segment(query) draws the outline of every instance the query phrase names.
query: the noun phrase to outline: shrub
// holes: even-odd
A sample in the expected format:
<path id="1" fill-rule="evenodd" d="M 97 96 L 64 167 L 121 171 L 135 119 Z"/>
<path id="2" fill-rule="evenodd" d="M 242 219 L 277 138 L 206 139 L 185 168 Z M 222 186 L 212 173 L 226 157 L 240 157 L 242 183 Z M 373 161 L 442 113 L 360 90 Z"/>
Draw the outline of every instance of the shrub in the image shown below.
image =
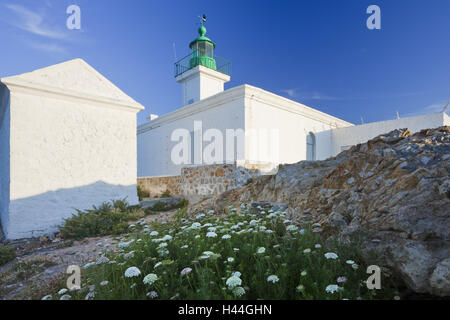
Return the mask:
<path id="1" fill-rule="evenodd" d="M 154 204 L 149 210 L 152 211 L 162 212 L 187 207 L 188 203 L 189 203 L 188 200 L 184 199 L 182 199 L 180 200 L 174 204 L 169 204 L 162 201 L 159 201 Z"/>
<path id="2" fill-rule="evenodd" d="M 87 237 L 103 236 L 107 235 L 123 233 L 128 228 L 127 221 L 136 220 L 145 216 L 145 212 L 138 206 L 129 206 L 125 200 L 117 200 L 110 202 L 104 202 L 100 207 L 93 206 L 93 208 L 85 211 L 76 210 L 77 214 L 65 220 L 63 225 L 59 227 L 60 230 L 63 237 L 69 239 L 81 239 Z"/>
<path id="3" fill-rule="evenodd" d="M 170 191 L 168 190 L 164 191 L 160 196 L 160 198 L 170 198 L 171 196 Z"/>
<path id="4" fill-rule="evenodd" d="M 16 256 L 16 254 L 13 248 L 11 248 L 5 245 L 0 244 L 0 266 L 4 265 L 9 262 L 13 260 Z"/>
<path id="5" fill-rule="evenodd" d="M 158 233 L 144 232 L 136 235 L 135 241 L 115 252 L 108 252 L 108 259 L 118 262 L 114 264 L 93 265 L 87 269 L 86 279 L 90 279 L 89 285 L 96 284 L 95 299 L 252 299 L 392 299 L 394 288 L 387 277 L 382 279 L 383 287 L 379 290 L 369 290 L 365 284 L 367 264 L 364 260 L 359 245 L 336 243 L 324 240 L 321 229 L 314 226 L 307 226 L 303 229 L 286 220 L 286 212 L 260 211 L 253 213 L 244 206 L 240 213 L 233 213 L 226 216 L 218 217 L 212 214 L 200 214 L 193 218 L 188 218 L 183 210 L 178 211 L 176 215 L 182 223 L 161 223 L 151 225 Z M 74 294 L 73 299 L 84 299 L 85 294 Z M 100 287 L 99 282 L 108 281 L 108 285 Z"/>

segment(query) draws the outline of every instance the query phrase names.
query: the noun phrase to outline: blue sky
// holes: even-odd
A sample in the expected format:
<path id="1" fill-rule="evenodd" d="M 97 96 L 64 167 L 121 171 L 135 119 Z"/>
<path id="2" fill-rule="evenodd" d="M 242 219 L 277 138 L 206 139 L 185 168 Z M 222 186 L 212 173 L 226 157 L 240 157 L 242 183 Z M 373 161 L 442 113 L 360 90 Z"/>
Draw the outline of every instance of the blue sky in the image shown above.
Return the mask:
<path id="1" fill-rule="evenodd" d="M 0 54 L 0 77 L 18 74 L 74 58 L 83 58 L 125 92 L 147 108 L 138 115 L 138 123 L 143 123 L 150 113 L 163 114 L 179 108 L 181 103 L 181 87 L 174 81 L 173 62 L 189 53 L 188 45 L 197 35 L 198 15 L 205 13 L 208 18 L 206 25 L 209 37 L 216 42 L 216 54 L 233 61 L 233 75 L 226 88 L 247 83 L 289 98 L 354 123 L 377 121 L 394 118 L 396 110 L 402 116 L 442 111 L 443 106 L 450 98 L 450 0 L 416 0 L 374 1 L 359 0 L 333 1 L 318 0 L 300 1 L 189 1 L 109 0 L 0 0 L 0 36 L 2 43 Z M 66 9 L 71 3 L 81 7 L 81 30 L 67 30 L 66 25 Z M 374 3 L 381 8 L 381 30 L 368 30 L 366 8 Z"/>

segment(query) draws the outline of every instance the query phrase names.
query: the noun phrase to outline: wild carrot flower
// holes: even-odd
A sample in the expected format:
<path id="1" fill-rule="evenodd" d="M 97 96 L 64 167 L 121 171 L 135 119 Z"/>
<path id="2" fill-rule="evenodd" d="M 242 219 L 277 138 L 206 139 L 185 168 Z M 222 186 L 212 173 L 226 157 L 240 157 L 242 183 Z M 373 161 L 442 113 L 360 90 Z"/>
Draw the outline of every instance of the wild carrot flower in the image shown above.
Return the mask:
<path id="1" fill-rule="evenodd" d="M 223 235 L 221 238 L 224 239 L 229 239 L 232 237 L 228 234 Z"/>
<path id="2" fill-rule="evenodd" d="M 125 277 L 130 278 L 139 276 L 141 274 L 140 270 L 136 267 L 129 267 L 125 272 Z"/>
<path id="3" fill-rule="evenodd" d="M 185 275 L 189 274 L 192 270 L 192 268 L 187 267 L 183 269 L 180 273 L 182 276 Z"/>
<path id="4" fill-rule="evenodd" d="M 311 251 L 311 249 L 309 248 L 305 249 L 304 248 L 303 253 L 310 253 Z"/>
<path id="5" fill-rule="evenodd" d="M 155 274 L 152 273 L 148 274 L 148 275 L 144 277 L 143 282 L 145 284 L 151 285 L 158 280 L 158 276 Z"/>
<path id="6" fill-rule="evenodd" d="M 244 295 L 245 294 L 245 290 L 244 288 L 239 286 L 240 287 L 236 287 L 232 290 L 233 294 L 237 297 L 240 297 Z"/>
<path id="7" fill-rule="evenodd" d="M 208 232 L 206 235 L 206 237 L 210 238 L 214 238 L 217 237 L 217 233 L 213 232 Z"/>
<path id="8" fill-rule="evenodd" d="M 347 279 L 345 276 L 341 276 L 337 278 L 337 282 L 340 283 L 344 283 L 348 280 Z"/>
<path id="9" fill-rule="evenodd" d="M 298 230 L 298 227 L 294 225 L 290 225 L 286 227 L 286 230 L 289 231 L 293 232 Z"/>
<path id="10" fill-rule="evenodd" d="M 325 253 L 324 255 L 326 259 L 337 259 L 338 257 L 338 255 L 332 252 L 327 252 L 329 253 Z"/>
<path id="11" fill-rule="evenodd" d="M 257 253 L 260 254 L 264 254 L 266 250 L 264 247 L 260 247 L 257 249 Z"/>
<path id="12" fill-rule="evenodd" d="M 59 296 L 60 295 L 65 295 L 63 294 L 67 293 L 68 290 L 65 288 L 64 288 L 58 291 Z"/>
<path id="13" fill-rule="evenodd" d="M 328 293 L 334 294 L 333 293 L 338 291 L 340 287 L 338 285 L 332 284 L 333 285 L 328 285 L 325 290 L 326 290 L 327 294 Z"/>
<path id="14" fill-rule="evenodd" d="M 279 280 L 278 276 L 274 275 L 270 275 L 269 277 L 268 275 L 267 281 L 270 282 L 275 283 L 279 281 Z"/>
<path id="15" fill-rule="evenodd" d="M 152 299 L 156 298 L 157 296 L 158 298 L 158 295 L 156 291 L 152 291 L 150 292 L 149 292 L 145 295 L 148 295 L 146 296 Z"/>
<path id="16" fill-rule="evenodd" d="M 226 284 L 230 289 L 241 285 L 242 284 L 242 280 L 238 277 L 236 276 L 232 276 L 227 279 Z"/>
<path id="17" fill-rule="evenodd" d="M 356 263 L 352 260 L 347 260 L 346 263 L 350 265 L 354 264 Z"/>

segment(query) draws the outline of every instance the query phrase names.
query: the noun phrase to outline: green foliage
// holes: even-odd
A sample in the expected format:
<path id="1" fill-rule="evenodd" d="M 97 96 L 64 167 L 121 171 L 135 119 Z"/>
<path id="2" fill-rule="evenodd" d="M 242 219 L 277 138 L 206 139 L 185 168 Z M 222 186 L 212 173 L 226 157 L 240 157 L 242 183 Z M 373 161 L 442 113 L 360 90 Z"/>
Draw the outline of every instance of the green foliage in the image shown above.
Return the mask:
<path id="1" fill-rule="evenodd" d="M 213 213 L 201 214 L 194 218 L 187 218 L 185 210 L 179 210 L 175 215 L 176 222 L 152 224 L 153 234 L 149 228 L 143 233 L 134 233 L 135 241 L 126 246 L 119 246 L 119 252 L 111 252 L 106 255 L 117 263 L 94 265 L 86 269 L 86 278 L 90 280 L 81 286 L 96 284 L 95 299 L 149 299 L 152 292 L 158 296 L 153 299 L 345 299 L 390 299 L 394 297 L 393 288 L 388 279 L 382 276 L 382 290 L 369 290 L 365 283 L 368 276 L 360 245 L 351 243 L 345 244 L 323 239 L 322 229 L 314 225 L 300 229 L 287 220 L 285 212 L 250 211 L 247 206 L 243 206 L 240 213 L 236 213 L 234 208 L 230 208 L 231 214 L 223 217 L 216 217 Z M 125 276 L 126 270 L 131 267 L 137 267 L 141 274 L 131 277 Z M 150 274 L 155 274 L 158 279 L 150 283 L 145 277 Z M 73 295 L 73 299 L 85 299 L 82 293 Z M 100 286 L 101 281 L 108 281 L 107 286 Z M 230 280 L 234 272 L 240 273 Z"/>
<path id="2" fill-rule="evenodd" d="M 141 201 L 145 198 L 148 198 L 150 195 L 148 191 L 142 190 L 140 186 L 137 186 L 137 192 L 139 200 L 140 201 Z"/>
<path id="3" fill-rule="evenodd" d="M 93 206 L 93 208 L 85 211 L 77 210 L 77 214 L 65 220 L 63 225 L 59 227 L 62 236 L 67 239 L 81 239 L 87 237 L 103 236 L 107 235 L 123 233 L 127 231 L 128 227 L 127 221 L 136 220 L 145 216 L 145 212 L 138 206 L 129 206 L 125 200 L 118 200 L 110 202 L 106 202 L 99 206 L 100 207 Z"/>
<path id="4" fill-rule="evenodd" d="M 160 198 L 170 198 L 171 196 L 170 191 L 168 190 L 164 191 L 160 196 Z"/>
<path id="5" fill-rule="evenodd" d="M 188 200 L 184 199 L 182 199 L 180 200 L 174 204 L 169 204 L 162 201 L 159 201 L 154 204 L 149 210 L 152 211 L 161 212 L 173 210 L 182 208 L 187 207 L 188 203 Z"/>
<path id="6" fill-rule="evenodd" d="M 4 245 L 0 244 L 0 266 L 4 265 L 9 262 L 13 260 L 16 256 L 14 249 Z"/>
<path id="7" fill-rule="evenodd" d="M 253 183 L 253 178 L 249 178 L 244 185 L 244 186 L 251 185 L 249 184 Z"/>

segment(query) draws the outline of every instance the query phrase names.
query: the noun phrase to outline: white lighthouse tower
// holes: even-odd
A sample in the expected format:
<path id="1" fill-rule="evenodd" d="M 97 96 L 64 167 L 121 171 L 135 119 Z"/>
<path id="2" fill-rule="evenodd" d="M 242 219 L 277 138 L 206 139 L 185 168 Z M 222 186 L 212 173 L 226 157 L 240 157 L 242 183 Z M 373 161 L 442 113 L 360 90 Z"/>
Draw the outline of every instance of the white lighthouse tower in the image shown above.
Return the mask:
<path id="1" fill-rule="evenodd" d="M 215 44 L 209 38 L 205 37 L 206 29 L 203 24 L 206 19 L 204 16 L 201 20 L 201 25 L 198 30 L 199 37 L 190 43 L 190 48 L 192 52 L 186 57 L 175 63 L 175 75 L 176 81 L 182 85 L 182 106 L 194 103 L 211 96 L 224 91 L 224 83 L 230 81 L 231 71 L 231 62 L 214 55 Z"/>

